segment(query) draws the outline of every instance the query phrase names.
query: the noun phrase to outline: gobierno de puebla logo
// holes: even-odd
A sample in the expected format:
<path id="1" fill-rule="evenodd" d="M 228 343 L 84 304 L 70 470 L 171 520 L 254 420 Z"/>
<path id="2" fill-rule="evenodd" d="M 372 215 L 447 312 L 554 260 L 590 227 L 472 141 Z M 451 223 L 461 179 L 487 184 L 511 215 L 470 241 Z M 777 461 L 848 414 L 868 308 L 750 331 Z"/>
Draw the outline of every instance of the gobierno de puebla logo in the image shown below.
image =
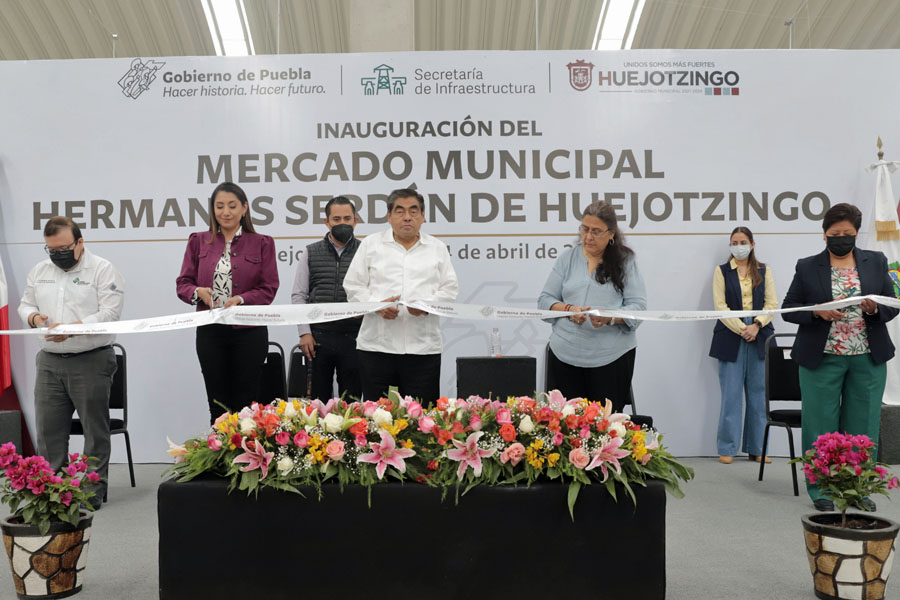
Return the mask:
<path id="1" fill-rule="evenodd" d="M 132 60 L 129 70 L 118 80 L 118 84 L 124 95 L 133 99 L 137 99 L 141 94 L 148 90 L 150 86 L 156 78 L 157 73 L 166 63 L 149 59 L 145 60 L 138 58 Z"/>
<path id="2" fill-rule="evenodd" d="M 740 75 L 734 70 L 724 71 L 716 68 L 715 63 L 710 61 L 637 61 L 623 63 L 626 68 L 619 70 L 609 70 L 599 69 L 594 73 L 595 64 L 583 60 L 577 60 L 567 64 L 570 86 L 575 90 L 581 92 L 586 91 L 594 85 L 594 80 L 599 90 L 617 88 L 654 89 L 658 91 L 675 91 L 681 88 L 692 88 L 694 92 L 712 96 L 740 96 Z"/>

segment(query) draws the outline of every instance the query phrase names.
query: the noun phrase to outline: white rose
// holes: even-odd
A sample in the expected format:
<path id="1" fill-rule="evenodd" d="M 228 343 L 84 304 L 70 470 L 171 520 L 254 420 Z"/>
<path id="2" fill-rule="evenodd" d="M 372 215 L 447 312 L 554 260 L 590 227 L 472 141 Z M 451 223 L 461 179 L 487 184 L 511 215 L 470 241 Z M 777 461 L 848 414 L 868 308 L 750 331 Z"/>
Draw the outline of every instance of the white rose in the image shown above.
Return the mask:
<path id="1" fill-rule="evenodd" d="M 343 424 L 344 419 L 342 415 L 332 413 L 325 416 L 323 420 L 326 431 L 330 433 L 337 433 L 341 431 Z"/>
<path id="2" fill-rule="evenodd" d="M 390 412 L 383 409 L 384 408 L 379 408 L 375 410 L 372 416 L 373 421 L 377 427 L 383 427 L 381 426 L 392 424 L 393 420 Z"/>
<path id="3" fill-rule="evenodd" d="M 527 415 L 521 419 L 518 428 L 520 432 L 526 434 L 530 433 L 534 431 L 534 424 L 529 415 Z"/>
<path id="4" fill-rule="evenodd" d="M 287 473 L 293 469 L 294 463 L 290 457 L 286 456 L 277 461 L 277 467 L 278 471 L 282 473 Z"/>
<path id="5" fill-rule="evenodd" d="M 285 418 L 291 418 L 295 417 L 298 413 L 294 406 L 293 402 L 288 401 L 286 404 L 284 414 Z"/>
<path id="6" fill-rule="evenodd" d="M 245 418 L 240 421 L 240 430 L 242 434 L 247 435 L 252 431 L 256 429 L 257 425 L 254 419 L 250 418 Z"/>
<path id="7" fill-rule="evenodd" d="M 609 424 L 608 431 L 616 433 L 617 437 L 624 438 L 626 434 L 626 428 L 624 424 L 620 422 Z"/>
<path id="8" fill-rule="evenodd" d="M 448 398 L 448 405 L 447 405 L 449 410 L 455 410 L 457 407 L 457 399 L 455 398 Z"/>
<path id="9" fill-rule="evenodd" d="M 575 409 L 574 406 L 570 405 L 566 405 L 562 408 L 561 413 L 563 417 L 565 417 L 569 416 L 575 413 Z"/>

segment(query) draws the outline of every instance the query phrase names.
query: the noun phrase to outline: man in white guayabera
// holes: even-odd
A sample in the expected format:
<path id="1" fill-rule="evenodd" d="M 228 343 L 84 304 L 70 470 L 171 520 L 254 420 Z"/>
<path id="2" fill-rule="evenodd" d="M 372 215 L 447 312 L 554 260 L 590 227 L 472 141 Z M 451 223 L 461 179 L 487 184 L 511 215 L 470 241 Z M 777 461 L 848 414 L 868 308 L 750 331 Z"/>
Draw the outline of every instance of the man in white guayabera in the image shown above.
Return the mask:
<path id="1" fill-rule="evenodd" d="M 100 507 L 106 492 L 108 466 L 110 455 L 109 400 L 111 385 L 117 366 L 112 343 L 116 340 L 114 335 L 73 335 L 53 334 L 52 329 L 59 324 L 99 323 L 119 320 L 124 303 L 124 280 L 112 263 L 87 251 L 79 226 L 67 217 L 58 216 L 49 219 L 44 229 L 45 250 L 50 257 L 39 263 L 30 271 L 18 312 L 22 320 L 33 328 L 49 326 L 51 332 L 39 339 L 40 349 L 36 359 L 35 402 L 38 450 L 56 472 L 66 462 L 73 412 L 77 410 L 85 436 L 84 454 L 97 460 L 93 465 L 101 479 L 87 488 L 96 495 L 89 501 L 95 509 Z"/>
<path id="2" fill-rule="evenodd" d="M 458 293 L 458 281 L 446 245 L 437 239 L 419 231 L 425 220 L 423 196 L 411 188 L 392 191 L 388 199 L 388 219 L 391 229 L 370 235 L 363 240 L 346 274 L 343 284 L 349 301 L 363 302 L 392 301 L 397 300 L 447 302 L 455 300 Z M 357 340 L 364 396 L 369 401 L 386 395 L 390 386 L 398 386 L 400 393 L 431 403 L 440 396 L 440 377 L 442 342 L 438 316 L 401 305 L 365 315 Z"/>

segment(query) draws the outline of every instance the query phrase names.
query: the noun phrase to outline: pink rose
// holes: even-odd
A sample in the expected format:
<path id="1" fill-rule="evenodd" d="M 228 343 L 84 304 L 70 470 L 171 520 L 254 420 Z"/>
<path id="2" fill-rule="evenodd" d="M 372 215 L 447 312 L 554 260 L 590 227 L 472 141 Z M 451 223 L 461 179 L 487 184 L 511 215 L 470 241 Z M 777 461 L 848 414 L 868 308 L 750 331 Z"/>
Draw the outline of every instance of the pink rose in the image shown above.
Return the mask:
<path id="1" fill-rule="evenodd" d="M 431 432 L 435 425 L 434 421 L 431 417 L 425 416 L 419 422 L 418 429 L 422 432 L 427 434 Z"/>
<path id="2" fill-rule="evenodd" d="M 368 443 L 366 436 L 362 435 L 356 435 L 354 441 L 355 445 L 358 447 L 366 447 Z"/>
<path id="3" fill-rule="evenodd" d="M 217 437 L 217 436 L 213 434 L 208 436 L 207 443 L 208 448 L 214 451 L 217 451 L 221 449 L 222 443 Z"/>
<path id="4" fill-rule="evenodd" d="M 572 450 L 569 454 L 568 459 L 576 468 L 583 469 L 587 466 L 590 461 L 590 457 L 589 454 L 579 447 Z"/>
<path id="5" fill-rule="evenodd" d="M 423 408 L 419 402 L 414 401 L 409 403 L 407 407 L 407 412 L 410 417 L 414 419 L 420 419 L 423 413 Z"/>
<path id="6" fill-rule="evenodd" d="M 291 440 L 291 435 L 287 432 L 283 431 L 275 434 L 275 439 L 276 443 L 283 446 L 289 444 Z"/>
<path id="7" fill-rule="evenodd" d="M 562 444 L 564 440 L 564 435 L 560 432 L 556 432 L 556 433 L 552 439 L 552 443 L 556 446 L 558 446 Z"/>
<path id="8" fill-rule="evenodd" d="M 586 425 L 581 428 L 581 429 L 579 434 L 582 439 L 588 439 L 590 436 L 590 427 Z"/>
<path id="9" fill-rule="evenodd" d="M 298 447 L 304 448 L 308 446 L 309 436 L 305 430 L 302 430 L 295 434 L 293 440 L 295 445 Z"/>
<path id="10" fill-rule="evenodd" d="M 378 407 L 378 403 L 370 401 L 364 401 L 364 415 L 368 418 L 372 416 Z"/>
<path id="11" fill-rule="evenodd" d="M 525 452 L 525 448 L 522 444 L 517 442 L 504 449 L 500 457 L 501 463 L 505 464 L 506 462 L 510 462 L 515 467 L 522 459 Z"/>
<path id="12" fill-rule="evenodd" d="M 496 422 L 501 425 L 506 424 L 512 424 L 511 411 L 507 408 L 502 408 L 497 411 L 496 416 Z"/>
<path id="13" fill-rule="evenodd" d="M 477 415 L 473 415 L 470 420 L 469 425 L 473 431 L 479 431 L 482 429 L 483 423 L 482 419 Z"/>
<path id="14" fill-rule="evenodd" d="M 327 456 L 334 461 L 338 461 L 342 459 L 345 453 L 345 446 L 343 441 L 337 440 L 333 440 L 327 444 L 325 451 Z"/>

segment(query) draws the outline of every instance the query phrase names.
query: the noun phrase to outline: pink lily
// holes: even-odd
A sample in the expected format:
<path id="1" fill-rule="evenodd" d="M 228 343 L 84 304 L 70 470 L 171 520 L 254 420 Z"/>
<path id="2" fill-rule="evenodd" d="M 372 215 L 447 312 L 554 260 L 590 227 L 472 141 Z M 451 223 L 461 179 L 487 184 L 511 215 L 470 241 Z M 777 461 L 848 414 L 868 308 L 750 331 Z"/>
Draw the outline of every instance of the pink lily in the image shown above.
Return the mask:
<path id="1" fill-rule="evenodd" d="M 606 399 L 604 404 L 601 407 L 600 418 L 609 420 L 610 417 L 613 413 L 613 407 L 612 402 L 608 399 Z"/>
<path id="2" fill-rule="evenodd" d="M 357 461 L 361 463 L 368 463 L 376 465 L 376 473 L 381 480 L 388 466 L 392 466 L 400 472 L 404 474 L 406 467 L 404 459 L 414 456 L 416 453 L 413 449 L 398 448 L 393 437 L 387 431 L 380 431 L 381 443 L 374 442 L 370 444 L 372 452 L 358 456 Z"/>
<path id="3" fill-rule="evenodd" d="M 479 431 L 470 434 L 464 443 L 454 439 L 452 441 L 456 449 L 447 451 L 447 457 L 452 460 L 460 462 L 457 474 L 458 478 L 462 479 L 467 467 L 471 466 L 476 477 L 480 476 L 482 472 L 482 458 L 491 457 L 495 452 L 495 450 L 485 450 L 478 448 L 477 443 L 484 432 Z"/>
<path id="4" fill-rule="evenodd" d="M 565 404 L 566 400 L 562 393 L 558 390 L 552 390 L 547 393 L 547 397 L 548 403 L 553 410 L 558 411 L 562 409 Z"/>
<path id="5" fill-rule="evenodd" d="M 624 458 L 629 456 L 630 452 L 618 449 L 624 442 L 623 438 L 614 437 L 594 454 L 592 460 L 585 469 L 587 471 L 592 470 L 599 466 L 603 474 L 603 483 L 608 478 L 607 463 L 611 465 L 617 473 L 621 474 L 621 467 L 618 459 Z"/>
<path id="6" fill-rule="evenodd" d="M 641 460 L 641 464 L 645 465 L 651 460 L 652 456 L 651 450 L 657 450 L 659 447 L 659 439 L 657 435 L 654 435 L 651 442 L 646 444 L 645 447 L 648 451 Z"/>
<path id="7" fill-rule="evenodd" d="M 340 402 L 340 398 L 332 398 L 325 403 L 318 399 L 312 401 L 310 405 L 314 407 L 318 410 L 320 416 L 324 418 L 328 414 L 332 411 L 336 404 Z"/>
<path id="8" fill-rule="evenodd" d="M 567 400 L 559 390 L 552 390 L 546 393 L 547 400 L 550 407 L 555 411 L 561 411 L 565 406 L 570 405 L 574 406 L 580 403 L 584 399 L 580 398 L 575 398 Z"/>
<path id="9" fill-rule="evenodd" d="M 184 445 L 177 445 L 167 436 L 167 441 L 169 445 L 169 449 L 166 453 L 175 458 L 175 463 L 179 463 L 185 460 L 184 456 L 187 454 L 187 450 Z"/>
<path id="10" fill-rule="evenodd" d="M 246 463 L 246 465 L 240 469 L 244 473 L 258 468 L 262 471 L 261 479 L 265 478 L 268 472 L 268 467 L 274 456 L 274 452 L 266 452 L 261 443 L 256 440 L 254 450 L 250 450 L 247 445 L 247 439 L 243 438 L 241 445 L 245 452 L 233 459 L 233 464 L 242 463 Z"/>

